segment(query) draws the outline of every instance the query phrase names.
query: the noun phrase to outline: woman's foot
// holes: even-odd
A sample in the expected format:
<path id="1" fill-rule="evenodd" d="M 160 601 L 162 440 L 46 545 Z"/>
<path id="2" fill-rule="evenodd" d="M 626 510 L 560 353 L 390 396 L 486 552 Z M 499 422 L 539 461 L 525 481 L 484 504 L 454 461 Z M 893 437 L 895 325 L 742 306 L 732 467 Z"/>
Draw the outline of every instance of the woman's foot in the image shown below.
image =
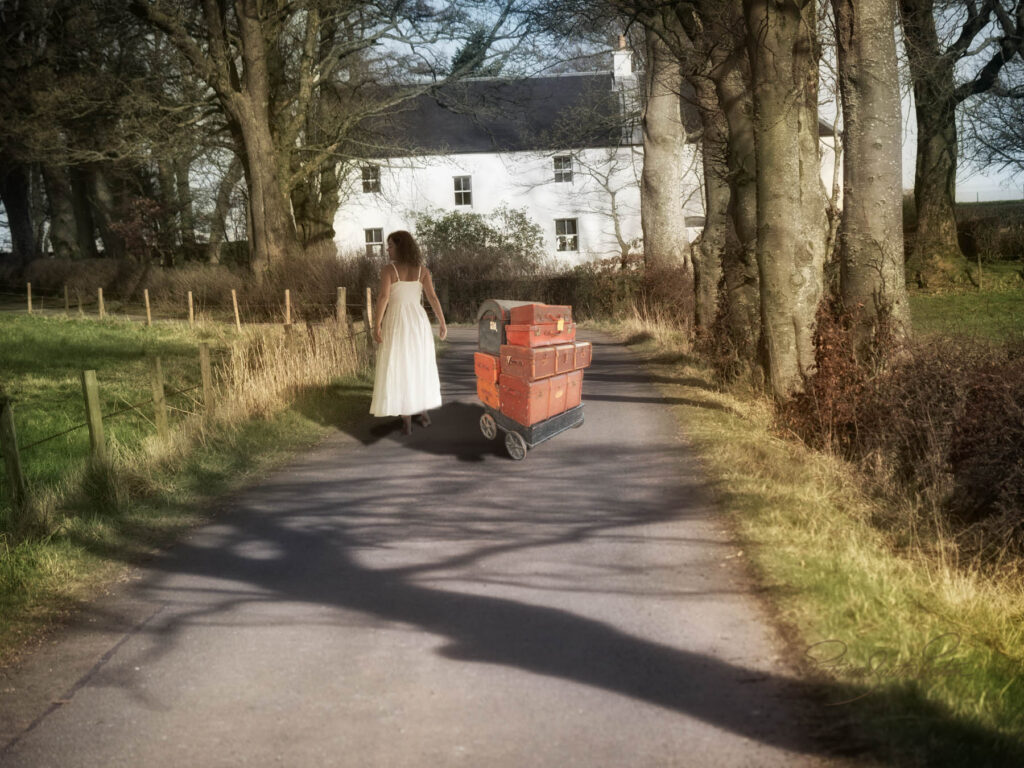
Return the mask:
<path id="1" fill-rule="evenodd" d="M 424 412 L 414 417 L 419 425 L 425 428 L 430 426 L 432 422 L 428 414 Z"/>
<path id="2" fill-rule="evenodd" d="M 403 416 L 402 419 L 402 428 L 403 434 L 408 436 L 412 434 L 412 429 L 411 418 Z"/>

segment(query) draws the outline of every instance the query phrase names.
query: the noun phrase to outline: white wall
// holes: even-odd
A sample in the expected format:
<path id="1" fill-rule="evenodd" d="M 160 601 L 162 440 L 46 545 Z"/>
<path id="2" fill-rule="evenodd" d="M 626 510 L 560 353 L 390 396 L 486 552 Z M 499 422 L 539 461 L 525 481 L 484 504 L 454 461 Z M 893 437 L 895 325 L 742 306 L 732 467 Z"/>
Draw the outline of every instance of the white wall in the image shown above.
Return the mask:
<path id="1" fill-rule="evenodd" d="M 427 212 L 470 211 L 486 215 L 501 205 L 525 209 L 530 218 L 542 228 L 547 254 L 563 266 L 599 258 L 618 257 L 621 252 L 615 230 L 617 222 L 622 240 L 638 243 L 641 236 L 639 180 L 642 164 L 642 152 L 639 148 L 624 147 L 609 149 L 586 149 L 573 153 L 573 182 L 554 182 L 554 153 L 519 152 L 498 154 L 486 153 L 458 154 L 391 161 L 380 169 L 381 193 L 362 193 L 361 171 L 355 170 L 348 180 L 351 191 L 335 219 L 336 241 L 341 254 L 363 250 L 365 228 L 382 228 L 385 234 L 398 228 L 414 231 L 416 215 Z M 555 219 L 577 218 L 580 251 L 556 251 Z M 455 206 L 453 176 L 472 176 L 472 206 Z M 698 176 L 693 176 L 694 198 L 699 212 Z"/>

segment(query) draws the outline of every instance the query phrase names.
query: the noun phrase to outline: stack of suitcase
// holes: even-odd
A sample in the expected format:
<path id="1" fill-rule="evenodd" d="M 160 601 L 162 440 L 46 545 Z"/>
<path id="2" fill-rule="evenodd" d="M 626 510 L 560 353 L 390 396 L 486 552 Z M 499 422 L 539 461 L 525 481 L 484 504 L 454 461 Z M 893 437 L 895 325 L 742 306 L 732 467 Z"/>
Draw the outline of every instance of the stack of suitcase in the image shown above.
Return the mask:
<path id="1" fill-rule="evenodd" d="M 591 364 L 592 350 L 590 342 L 576 341 L 576 325 L 572 321 L 572 307 L 546 304 L 490 301 L 480 309 L 480 349 L 474 358 L 478 397 L 486 405 L 527 428 L 580 406 L 584 368 Z"/>

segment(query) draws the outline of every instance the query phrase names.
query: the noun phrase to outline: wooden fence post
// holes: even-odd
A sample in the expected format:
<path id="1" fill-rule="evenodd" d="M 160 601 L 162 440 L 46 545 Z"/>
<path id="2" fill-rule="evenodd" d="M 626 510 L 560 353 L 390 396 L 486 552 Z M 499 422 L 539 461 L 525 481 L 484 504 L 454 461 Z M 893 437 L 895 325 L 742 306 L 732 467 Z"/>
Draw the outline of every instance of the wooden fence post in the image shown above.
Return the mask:
<path id="1" fill-rule="evenodd" d="M 106 457 L 103 425 L 97 385 L 96 370 L 87 370 L 82 372 L 82 382 L 86 408 L 86 416 L 89 430 L 91 451 L 93 458 L 102 462 Z"/>
<path id="2" fill-rule="evenodd" d="M 203 401 L 207 412 L 213 411 L 214 401 L 211 364 L 209 343 L 203 342 L 199 344 L 199 352 L 203 394 Z"/>
<path id="3" fill-rule="evenodd" d="M 98 287 L 98 308 L 99 318 L 102 319 L 105 317 L 105 308 L 103 296 L 103 289 Z"/>
<path id="4" fill-rule="evenodd" d="M 188 291 L 188 303 L 189 323 L 190 327 L 194 325 L 194 306 L 193 295 L 192 291 Z"/>
<path id="5" fill-rule="evenodd" d="M 346 297 L 347 291 L 346 287 L 337 287 L 336 309 L 337 321 L 343 328 L 347 329 L 347 309 L 346 305 L 347 299 Z"/>
<path id="6" fill-rule="evenodd" d="M 80 317 L 84 317 L 84 311 L 82 301 L 81 293 L 76 288 L 76 296 L 78 307 L 78 313 Z"/>
<path id="7" fill-rule="evenodd" d="M 16 513 L 22 513 L 27 505 L 27 489 L 21 465 L 11 401 L 5 396 L 0 394 L 0 451 L 3 455 L 7 471 L 8 483 L 11 489 L 12 505 Z"/>
<path id="8" fill-rule="evenodd" d="M 291 313 L 290 290 L 285 288 L 285 325 L 290 326 L 291 324 Z"/>
<path id="9" fill-rule="evenodd" d="M 31 286 L 31 282 L 27 283 L 27 307 L 28 313 L 30 316 L 33 312 L 32 291 Z"/>
<path id="10" fill-rule="evenodd" d="M 241 327 L 236 290 L 232 288 L 231 295 L 232 293 L 232 298 L 236 330 L 241 333 Z"/>
<path id="11" fill-rule="evenodd" d="M 65 283 L 64 288 L 64 294 L 65 312 L 66 316 L 70 316 L 70 311 L 69 290 L 67 285 Z"/>
<path id="12" fill-rule="evenodd" d="M 148 289 L 144 289 L 144 298 L 146 313 L 146 321 L 147 327 L 152 326 L 152 320 L 151 307 L 149 293 Z"/>
<path id="13" fill-rule="evenodd" d="M 159 437 L 166 438 L 169 433 L 167 409 L 164 391 L 164 383 L 160 357 L 156 356 L 153 360 L 153 364 L 151 380 L 154 403 L 155 421 Z"/>

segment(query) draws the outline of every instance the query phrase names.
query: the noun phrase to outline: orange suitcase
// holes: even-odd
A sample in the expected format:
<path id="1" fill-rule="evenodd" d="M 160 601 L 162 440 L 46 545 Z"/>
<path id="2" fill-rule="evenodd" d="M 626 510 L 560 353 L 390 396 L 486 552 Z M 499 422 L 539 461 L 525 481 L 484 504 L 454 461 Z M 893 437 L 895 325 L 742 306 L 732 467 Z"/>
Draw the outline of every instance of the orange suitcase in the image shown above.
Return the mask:
<path id="1" fill-rule="evenodd" d="M 592 346 L 590 342 L 582 341 L 578 341 L 574 343 L 575 345 L 575 354 L 574 369 L 578 370 L 589 366 L 592 361 Z"/>
<path id="2" fill-rule="evenodd" d="M 566 400 L 565 407 L 567 411 L 581 404 L 583 374 L 583 370 L 577 370 L 567 374 L 566 395 Z"/>
<path id="3" fill-rule="evenodd" d="M 556 349 L 552 347 L 539 347 L 535 348 L 507 345 L 502 345 L 499 364 L 501 373 L 529 381 L 545 378 L 556 373 Z"/>
<path id="4" fill-rule="evenodd" d="M 561 374 L 574 370 L 575 358 L 575 345 L 571 343 L 554 346 L 556 356 L 555 373 Z"/>
<path id="5" fill-rule="evenodd" d="M 532 347 L 555 345 L 573 341 L 576 333 L 576 326 L 572 323 L 564 324 L 561 328 L 555 323 L 548 324 L 520 325 L 509 325 L 505 326 L 506 337 L 509 345 Z"/>
<path id="6" fill-rule="evenodd" d="M 557 323 L 560 319 L 565 326 L 572 322 L 572 306 L 558 305 L 550 305 L 539 303 L 531 303 L 520 306 L 512 307 L 509 312 L 509 323 L 516 325 L 529 325 Z"/>
<path id="7" fill-rule="evenodd" d="M 532 382 L 504 374 L 499 378 L 500 412 L 523 426 L 530 426 L 549 417 L 549 405 L 550 379 L 543 379 Z"/>
<path id="8" fill-rule="evenodd" d="M 480 400 L 488 406 L 496 410 L 500 409 L 501 402 L 497 383 L 477 378 L 477 393 Z"/>
<path id="9" fill-rule="evenodd" d="M 549 398 L 548 417 L 561 413 L 566 410 L 566 404 L 567 384 L 568 378 L 567 374 L 561 374 L 550 378 L 550 387 Z"/>
<path id="10" fill-rule="evenodd" d="M 490 383 L 497 383 L 499 374 L 499 361 L 496 356 L 480 352 L 474 353 L 474 369 L 478 380 L 486 381 Z"/>

